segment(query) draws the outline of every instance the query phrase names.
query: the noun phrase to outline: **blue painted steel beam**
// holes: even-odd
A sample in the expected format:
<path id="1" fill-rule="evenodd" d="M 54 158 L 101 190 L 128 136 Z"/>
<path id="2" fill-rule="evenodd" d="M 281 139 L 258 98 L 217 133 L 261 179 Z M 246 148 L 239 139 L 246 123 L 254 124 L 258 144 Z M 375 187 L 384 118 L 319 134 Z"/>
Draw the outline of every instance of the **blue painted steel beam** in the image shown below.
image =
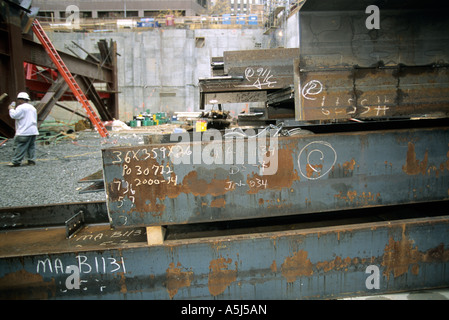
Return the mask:
<path id="1" fill-rule="evenodd" d="M 86 228 L 71 239 L 65 239 L 64 230 L 51 230 L 17 231 L 0 233 L 0 297 L 6 299 L 228 299 L 322 299 L 387 293 L 449 286 L 449 239 L 447 231 L 449 227 L 449 216 L 433 217 L 306 229 L 181 240 L 171 240 L 157 246 L 149 246 L 144 242 L 140 242 L 143 228 L 126 228 L 119 230 L 110 230 L 106 225 Z M 30 237 L 34 240 L 33 244 L 26 243 Z M 40 240 L 41 246 L 35 246 Z"/>
<path id="2" fill-rule="evenodd" d="M 430 129 L 395 130 L 281 137 L 276 141 L 269 139 L 256 147 L 254 140 L 236 141 L 230 144 L 215 142 L 201 142 L 109 148 L 103 150 L 103 164 L 109 216 L 112 226 L 144 226 L 245 219 L 323 212 L 410 203 L 446 200 L 449 196 L 449 128 L 434 128 Z M 209 153 L 211 149 L 217 156 L 207 163 L 201 156 Z M 254 158 L 247 150 L 257 148 L 258 157 Z M 244 162 L 238 159 L 244 155 Z M 180 157 L 173 157 L 175 153 Z"/>

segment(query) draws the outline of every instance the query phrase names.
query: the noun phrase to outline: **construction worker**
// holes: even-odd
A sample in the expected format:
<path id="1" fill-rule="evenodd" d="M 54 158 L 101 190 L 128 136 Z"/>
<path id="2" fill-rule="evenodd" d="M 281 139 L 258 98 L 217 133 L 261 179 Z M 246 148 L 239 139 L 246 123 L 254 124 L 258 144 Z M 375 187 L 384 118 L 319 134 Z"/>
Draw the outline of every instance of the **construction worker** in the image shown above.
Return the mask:
<path id="1" fill-rule="evenodd" d="M 35 165 L 35 144 L 36 138 L 39 134 L 37 124 L 37 112 L 34 106 L 29 103 L 30 99 L 29 95 L 25 92 L 20 92 L 17 97 L 17 108 L 15 101 L 8 106 L 10 117 L 15 120 L 15 131 L 16 129 L 14 140 L 14 155 L 12 161 L 13 162 L 8 165 L 14 167 L 20 166 L 22 161 L 26 153 L 28 158 L 28 165 Z"/>

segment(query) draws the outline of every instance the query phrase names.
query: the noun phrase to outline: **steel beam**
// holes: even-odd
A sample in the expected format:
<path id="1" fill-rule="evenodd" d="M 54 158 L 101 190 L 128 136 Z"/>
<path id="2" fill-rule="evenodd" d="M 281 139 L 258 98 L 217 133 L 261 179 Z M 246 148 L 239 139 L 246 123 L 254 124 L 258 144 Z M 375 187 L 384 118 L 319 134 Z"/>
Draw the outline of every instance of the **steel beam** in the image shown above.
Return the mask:
<path id="1" fill-rule="evenodd" d="M 14 137 L 14 121 L 9 115 L 8 104 L 15 100 L 18 92 L 25 90 L 25 74 L 23 70 L 23 65 L 24 49 L 21 42 L 15 40 L 22 38 L 21 18 L 20 15 L 22 13 L 21 9 L 9 3 L 2 4 L 2 11 L 0 14 L 2 17 L 0 24 L 0 73 L 2 76 L 0 80 L 0 94 L 7 93 L 8 97 L 0 101 L 0 135 L 7 137 Z"/>
<path id="2" fill-rule="evenodd" d="M 38 117 L 38 125 L 39 127 L 42 123 L 50 113 L 53 107 L 57 102 L 65 93 L 69 88 L 63 77 L 58 77 L 58 79 L 53 83 L 45 94 L 36 106 Z"/>
<path id="3" fill-rule="evenodd" d="M 98 202 L 72 203 L 57 204 L 42 206 L 34 206 L 16 207 L 0 208 L 0 230 L 25 228 L 51 227 L 64 225 L 65 221 L 67 220 L 79 211 L 83 211 L 87 223 L 93 224 L 96 223 L 104 223 L 108 221 L 107 208 L 106 203 L 102 201 Z"/>
<path id="4" fill-rule="evenodd" d="M 358 68 L 332 69 L 309 71 L 300 70 L 299 59 L 295 63 L 295 108 L 296 120 L 302 121 L 344 119 L 356 118 L 358 119 L 419 117 L 428 116 L 445 117 L 449 116 L 449 68 L 438 66 L 423 66 L 407 67 L 403 66 L 374 68 Z"/>
<path id="5" fill-rule="evenodd" d="M 223 53 L 224 57 L 224 73 L 233 77 L 243 76 L 243 82 L 235 86 L 235 90 L 252 89 L 250 90 L 273 89 L 282 89 L 291 85 L 293 80 L 293 60 L 299 57 L 299 48 L 279 48 L 275 49 L 255 50 L 231 51 L 227 51 Z"/>
<path id="6" fill-rule="evenodd" d="M 111 83 L 115 82 L 112 68 L 108 66 L 99 66 L 99 64 L 81 59 L 60 51 L 58 51 L 64 62 L 74 75 L 79 75 L 87 77 L 95 81 Z M 42 45 L 33 41 L 23 38 L 23 46 L 24 54 L 23 61 L 47 68 L 55 68 L 55 67 Z"/>
<path id="7" fill-rule="evenodd" d="M 277 89 L 282 89 L 289 86 L 293 83 L 293 60 L 299 57 L 299 49 L 295 48 L 284 49 L 284 48 L 276 49 L 231 51 L 224 52 L 224 76 L 200 79 L 200 88 L 202 92 L 218 92 L 241 91 L 274 90 Z"/>
<path id="8" fill-rule="evenodd" d="M 297 214 L 312 213 L 409 203 L 434 201 L 448 199 L 449 171 L 449 128 L 395 130 L 321 134 L 261 140 L 251 139 L 221 139 L 221 134 L 212 131 L 199 142 L 107 148 L 102 151 L 105 183 L 110 221 L 113 226 L 140 226 L 163 225 L 270 217 Z M 212 143 L 210 134 L 215 134 L 216 140 Z"/>
<path id="9" fill-rule="evenodd" d="M 224 236 L 217 236 L 213 234 L 202 238 L 175 240 L 166 240 L 163 245 L 147 246 L 144 228 L 127 228 L 113 231 L 107 225 L 87 226 L 70 239 L 66 239 L 64 228 L 6 232 L 0 233 L 0 298 L 6 299 L 239 299 L 331 299 L 354 296 L 378 294 L 443 287 L 449 286 L 449 240 L 447 233 L 449 226 L 449 216 L 372 222 L 309 228 Z"/>
<path id="10" fill-rule="evenodd" d="M 344 119 L 382 118 L 427 116 L 447 117 L 449 113 L 449 37 L 445 31 L 449 28 L 449 21 L 444 12 L 440 10 L 441 2 L 437 0 L 426 2 L 411 0 L 405 9 L 399 1 L 380 1 L 376 3 L 377 13 L 366 11 L 372 2 L 365 0 L 354 3 L 348 0 L 308 1 L 299 10 L 300 54 L 295 65 L 295 119 L 306 121 Z M 378 27 L 372 27 L 369 23 L 374 16 L 379 22 Z"/>
<path id="11" fill-rule="evenodd" d="M 99 48 L 102 53 L 106 62 L 109 62 L 112 67 L 112 82 L 107 83 L 107 88 L 109 95 L 106 104 L 108 111 L 111 115 L 113 119 L 117 119 L 120 117 L 119 110 L 119 100 L 118 77 L 117 72 L 118 68 L 117 55 L 117 43 L 111 39 L 108 51 L 106 48 L 106 44 L 101 40 L 99 43 Z"/>
<path id="12" fill-rule="evenodd" d="M 449 21 L 445 12 L 441 7 L 445 3 L 440 0 L 430 0 L 425 2 L 417 0 L 408 1 L 406 8 L 401 1 L 388 1 L 382 0 L 375 3 L 369 0 L 362 0 L 355 3 L 350 0 L 307 0 L 299 11 L 300 66 L 305 71 L 329 68 L 341 68 L 357 66 L 363 68 L 367 68 L 380 65 L 391 66 L 403 65 L 408 66 L 445 65 L 449 64 L 449 36 L 446 31 L 449 27 Z M 369 23 L 374 16 L 366 11 L 369 5 L 376 5 L 378 9 L 379 28 L 371 27 Z"/>
<path id="13" fill-rule="evenodd" d="M 204 109 L 204 104 L 258 102 L 267 100 L 267 92 L 271 92 L 289 87 L 293 84 L 293 60 L 299 57 L 299 49 L 295 48 L 280 48 L 276 49 L 256 50 L 230 51 L 224 52 L 224 75 L 199 80 L 200 94 L 200 109 Z"/>
<path id="14" fill-rule="evenodd" d="M 101 119 L 104 121 L 110 120 L 110 121 L 114 120 L 106 105 L 104 101 L 101 97 L 99 93 L 96 89 L 92 80 L 86 77 L 81 76 L 77 78 L 77 82 L 81 89 L 96 108 Z"/>

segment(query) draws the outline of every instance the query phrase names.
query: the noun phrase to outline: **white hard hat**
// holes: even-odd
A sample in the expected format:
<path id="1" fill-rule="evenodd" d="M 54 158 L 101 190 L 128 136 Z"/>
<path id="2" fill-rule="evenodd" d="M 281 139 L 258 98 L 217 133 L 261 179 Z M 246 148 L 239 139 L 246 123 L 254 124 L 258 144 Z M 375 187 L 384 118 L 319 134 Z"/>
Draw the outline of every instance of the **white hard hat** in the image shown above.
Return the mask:
<path id="1" fill-rule="evenodd" d="M 17 97 L 17 99 L 31 100 L 30 99 L 30 98 L 28 94 L 29 93 L 24 92 L 20 92 Z"/>

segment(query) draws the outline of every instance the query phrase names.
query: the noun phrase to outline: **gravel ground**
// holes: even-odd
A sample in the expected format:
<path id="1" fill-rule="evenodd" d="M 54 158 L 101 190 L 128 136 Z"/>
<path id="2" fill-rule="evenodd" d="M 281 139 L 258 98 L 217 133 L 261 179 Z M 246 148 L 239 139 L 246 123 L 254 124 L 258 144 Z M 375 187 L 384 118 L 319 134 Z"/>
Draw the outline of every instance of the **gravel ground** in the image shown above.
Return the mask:
<path id="1" fill-rule="evenodd" d="M 78 191 L 90 185 L 86 183 L 78 183 L 79 180 L 102 169 L 101 149 L 113 146 L 124 145 L 128 146 L 142 144 L 145 132 L 129 133 L 121 133 L 110 132 L 110 137 L 106 139 L 102 138 L 98 133 L 90 131 L 82 131 L 75 134 L 75 140 L 68 137 L 58 140 L 54 139 L 50 144 L 44 144 L 39 141 L 36 145 L 36 166 L 26 165 L 26 157 L 21 167 L 9 167 L 13 154 L 13 138 L 6 141 L 0 148 L 0 179 L 1 183 L 0 208 L 8 207 L 29 206 L 76 202 L 99 201 L 107 199 L 104 192 L 82 194 Z"/>

